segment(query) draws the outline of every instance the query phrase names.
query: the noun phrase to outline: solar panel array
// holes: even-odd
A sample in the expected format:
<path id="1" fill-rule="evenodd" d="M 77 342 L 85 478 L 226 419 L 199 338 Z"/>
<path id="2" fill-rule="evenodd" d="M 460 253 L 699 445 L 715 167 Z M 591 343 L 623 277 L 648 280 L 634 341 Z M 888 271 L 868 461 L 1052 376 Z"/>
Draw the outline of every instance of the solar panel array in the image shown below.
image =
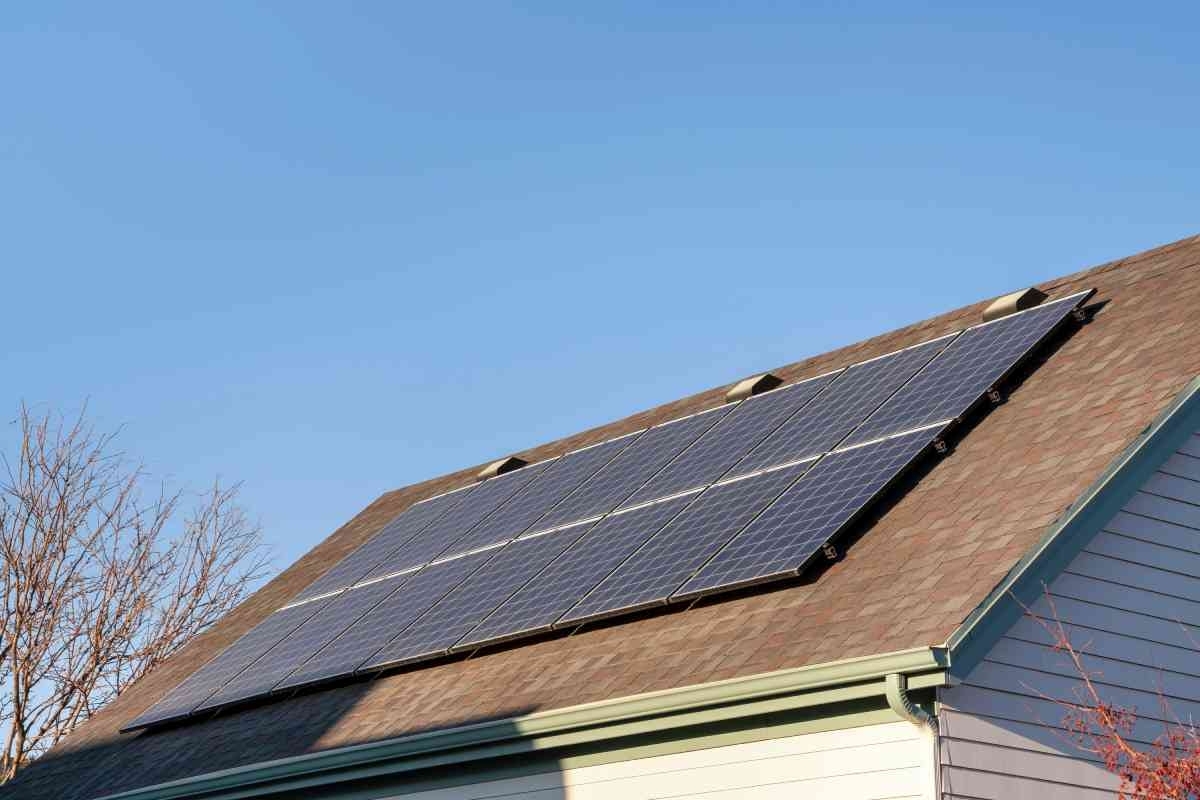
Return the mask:
<path id="1" fill-rule="evenodd" d="M 1090 295 L 1089 291 L 823 375 L 563 455 L 415 504 L 276 612 L 187 679 L 129 726 L 129 730 L 248 700 L 620 614 L 799 574 L 834 538 L 872 509 L 938 439 L 1008 375 Z"/>

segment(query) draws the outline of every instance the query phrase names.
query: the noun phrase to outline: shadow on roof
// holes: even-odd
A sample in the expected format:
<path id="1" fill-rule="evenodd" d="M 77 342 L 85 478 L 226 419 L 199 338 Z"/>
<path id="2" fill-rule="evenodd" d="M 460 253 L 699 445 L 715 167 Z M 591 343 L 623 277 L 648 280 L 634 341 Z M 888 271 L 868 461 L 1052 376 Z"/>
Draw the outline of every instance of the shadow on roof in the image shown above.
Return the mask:
<path id="1" fill-rule="evenodd" d="M 388 740 L 387 735 L 370 736 L 370 730 L 385 730 L 389 709 L 371 706 L 368 682 L 342 686 L 300 698 L 290 698 L 230 711 L 186 724 L 60 746 L 22 771 L 0 790 L 2 800 L 26 799 L 89 800 L 207 774 L 271 761 L 300 759 L 315 753 Z M 398 777 L 369 778 L 338 785 L 338 797 L 371 798 L 443 789 L 469 782 L 470 771 L 458 766 L 409 771 Z M 564 798 L 557 759 L 540 753 L 536 759 L 524 758 L 512 775 L 499 774 L 488 779 L 515 780 L 514 791 L 537 791 L 539 799 L 556 800 Z M 495 716 L 465 716 L 452 726 L 431 727 L 413 734 L 441 728 L 500 721 L 532 712 L 533 708 L 516 708 L 499 718 Z M 260 796 L 274 800 L 313 796 L 314 789 L 289 788 L 285 785 Z M 525 744 L 514 739 L 512 749 L 516 753 Z M 305 714 L 296 714 L 299 702 L 305 703 Z M 493 731 L 501 738 L 505 733 L 502 725 Z M 342 735 L 344 730 L 354 730 L 356 737 Z M 205 793 L 204 797 L 218 798 L 224 795 Z M 162 797 L 192 797 L 190 793 Z"/>

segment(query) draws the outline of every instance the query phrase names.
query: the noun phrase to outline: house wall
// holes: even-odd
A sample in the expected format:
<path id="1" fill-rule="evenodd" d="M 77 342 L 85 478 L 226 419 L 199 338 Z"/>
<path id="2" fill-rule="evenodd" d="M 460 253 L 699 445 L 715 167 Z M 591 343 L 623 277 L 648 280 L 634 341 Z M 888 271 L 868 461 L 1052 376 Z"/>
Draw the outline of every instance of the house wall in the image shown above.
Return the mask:
<path id="1" fill-rule="evenodd" d="M 935 796 L 933 735 L 907 722 L 897 721 L 628 760 L 392 796 L 404 800 L 478 800 L 502 797 L 511 800 L 645 800 L 662 797 L 677 800 L 766 800 L 804 798 L 811 800 L 932 800 Z"/>
<path id="2" fill-rule="evenodd" d="M 1105 699 L 1137 710 L 1140 719 L 1132 738 L 1146 744 L 1162 732 L 1163 698 L 1176 718 L 1200 720 L 1200 492 L 1200 435 L 1198 431 L 1176 450 L 1067 565 L 1031 609 L 1042 620 L 1060 619 L 1076 648 L 1086 652 L 1085 663 Z M 1079 751 L 1062 729 L 1063 710 L 1053 699 L 1074 700 L 1079 681 L 1072 666 L 1050 646 L 1052 638 L 1036 619 L 1025 617 L 1016 622 L 957 686 L 939 691 L 941 780 L 944 798 L 973 798 L 1097 800 L 1114 797 L 1118 783 L 1093 756 Z"/>

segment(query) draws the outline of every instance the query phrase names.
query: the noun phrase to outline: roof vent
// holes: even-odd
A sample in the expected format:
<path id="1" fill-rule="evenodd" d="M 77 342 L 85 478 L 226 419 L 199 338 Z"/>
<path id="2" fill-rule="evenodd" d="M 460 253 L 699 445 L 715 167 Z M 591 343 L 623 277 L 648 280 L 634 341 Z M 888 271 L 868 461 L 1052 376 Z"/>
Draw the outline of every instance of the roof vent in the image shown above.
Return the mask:
<path id="1" fill-rule="evenodd" d="M 732 387 L 725 395 L 725 402 L 730 403 L 742 400 L 753 395 L 774 389 L 783 382 L 781 378 L 769 372 L 746 378 Z"/>
<path id="2" fill-rule="evenodd" d="M 1030 287 L 1001 297 L 994 301 L 983 311 L 982 318 L 985 323 L 1041 304 L 1048 296 L 1037 288 Z"/>
<path id="3" fill-rule="evenodd" d="M 483 481 L 521 468 L 527 465 L 527 461 L 521 458 L 514 456 L 507 456 L 489 464 L 477 473 L 476 477 L 478 481 Z"/>

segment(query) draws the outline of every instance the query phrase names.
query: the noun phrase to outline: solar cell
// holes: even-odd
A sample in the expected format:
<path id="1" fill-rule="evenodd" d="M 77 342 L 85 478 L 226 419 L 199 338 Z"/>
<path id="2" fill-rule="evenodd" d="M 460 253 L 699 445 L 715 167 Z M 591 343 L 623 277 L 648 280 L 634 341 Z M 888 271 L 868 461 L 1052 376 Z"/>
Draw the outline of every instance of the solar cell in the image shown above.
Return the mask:
<path id="1" fill-rule="evenodd" d="M 955 334 L 919 344 L 872 360 L 853 365 L 839 375 L 827 389 L 791 417 L 728 471 L 730 475 L 740 475 L 819 455 L 832 449 L 933 358 L 950 344 Z"/>
<path id="2" fill-rule="evenodd" d="M 684 451 L 622 505 L 629 507 L 651 500 L 711 484 L 720 478 L 740 459 L 789 417 L 813 398 L 835 378 L 837 373 L 830 373 L 754 396 L 744 401 Z"/>
<path id="3" fill-rule="evenodd" d="M 640 434 L 635 433 L 569 453 L 551 462 L 544 475 L 476 526 L 465 538 L 455 545 L 453 552 L 463 552 L 509 540 L 530 529 L 534 523 L 555 505 L 637 439 Z"/>
<path id="4" fill-rule="evenodd" d="M 398 549 L 437 518 L 452 508 L 472 492 L 476 486 L 468 486 L 412 505 L 386 525 L 374 536 L 336 564 L 298 595 L 297 600 L 309 599 L 350 585 L 361 579 L 389 555 Z"/>
<path id="5" fill-rule="evenodd" d="M 384 559 L 369 572 L 363 580 L 371 580 L 396 572 L 413 568 L 433 560 L 450 551 L 465 534 L 537 478 L 552 462 L 541 462 L 490 479 L 478 484 L 469 496 L 436 519 L 422 531 Z"/>
<path id="6" fill-rule="evenodd" d="M 581 622 L 626 611 L 662 604 L 714 554 L 812 465 L 810 461 L 716 485 L 708 489 L 614 571 L 590 593 L 560 618 L 560 624 Z"/>
<path id="7" fill-rule="evenodd" d="M 277 684 L 276 691 L 351 674 L 371 655 L 398 634 L 493 555 L 490 550 L 430 565 L 410 575 L 399 587 L 322 649 Z"/>
<path id="8" fill-rule="evenodd" d="M 460 650 L 489 641 L 500 641 L 520 634 L 550 629 L 558 618 L 604 578 L 608 573 L 687 505 L 695 497 L 694 493 L 608 516 L 593 526 L 567 550 L 462 639 L 453 649 Z"/>
<path id="9" fill-rule="evenodd" d="M 330 600 L 321 611 L 312 616 L 282 640 L 265 655 L 202 704 L 200 709 L 213 708 L 238 702 L 255 696 L 268 694 L 277 683 L 320 650 L 386 597 L 404 583 L 409 576 L 405 575 L 369 584 L 343 592 Z"/>
<path id="10" fill-rule="evenodd" d="M 717 589 L 726 589 L 795 574 L 841 529 L 853 519 L 930 445 L 942 428 L 935 427 L 835 452 L 823 458 L 739 534 L 671 598 L 682 599 Z"/>
<path id="11" fill-rule="evenodd" d="M 856 444 L 937 422 L 959 418 L 1066 319 L 1076 307 L 1091 295 L 1090 291 L 1077 294 L 968 329 L 847 438 L 846 444 Z"/>
<path id="12" fill-rule="evenodd" d="M 162 699 L 128 725 L 124 730 L 130 730 L 189 715 L 209 697 L 262 656 L 315 613 L 319 612 L 330 600 L 325 599 L 299 605 L 286 607 L 273 613 L 233 643 L 216 657 L 194 672 Z"/>
<path id="13" fill-rule="evenodd" d="M 492 559 L 446 596 L 372 658 L 371 666 L 396 665 L 446 653 L 450 647 L 575 541 L 587 530 L 587 525 L 579 525 L 515 541 L 501 547 Z"/>
<path id="14" fill-rule="evenodd" d="M 588 518 L 611 511 L 665 465 L 729 412 L 729 405 L 717 408 L 665 423 L 650 429 L 539 521 L 538 528 L 545 529 Z"/>

